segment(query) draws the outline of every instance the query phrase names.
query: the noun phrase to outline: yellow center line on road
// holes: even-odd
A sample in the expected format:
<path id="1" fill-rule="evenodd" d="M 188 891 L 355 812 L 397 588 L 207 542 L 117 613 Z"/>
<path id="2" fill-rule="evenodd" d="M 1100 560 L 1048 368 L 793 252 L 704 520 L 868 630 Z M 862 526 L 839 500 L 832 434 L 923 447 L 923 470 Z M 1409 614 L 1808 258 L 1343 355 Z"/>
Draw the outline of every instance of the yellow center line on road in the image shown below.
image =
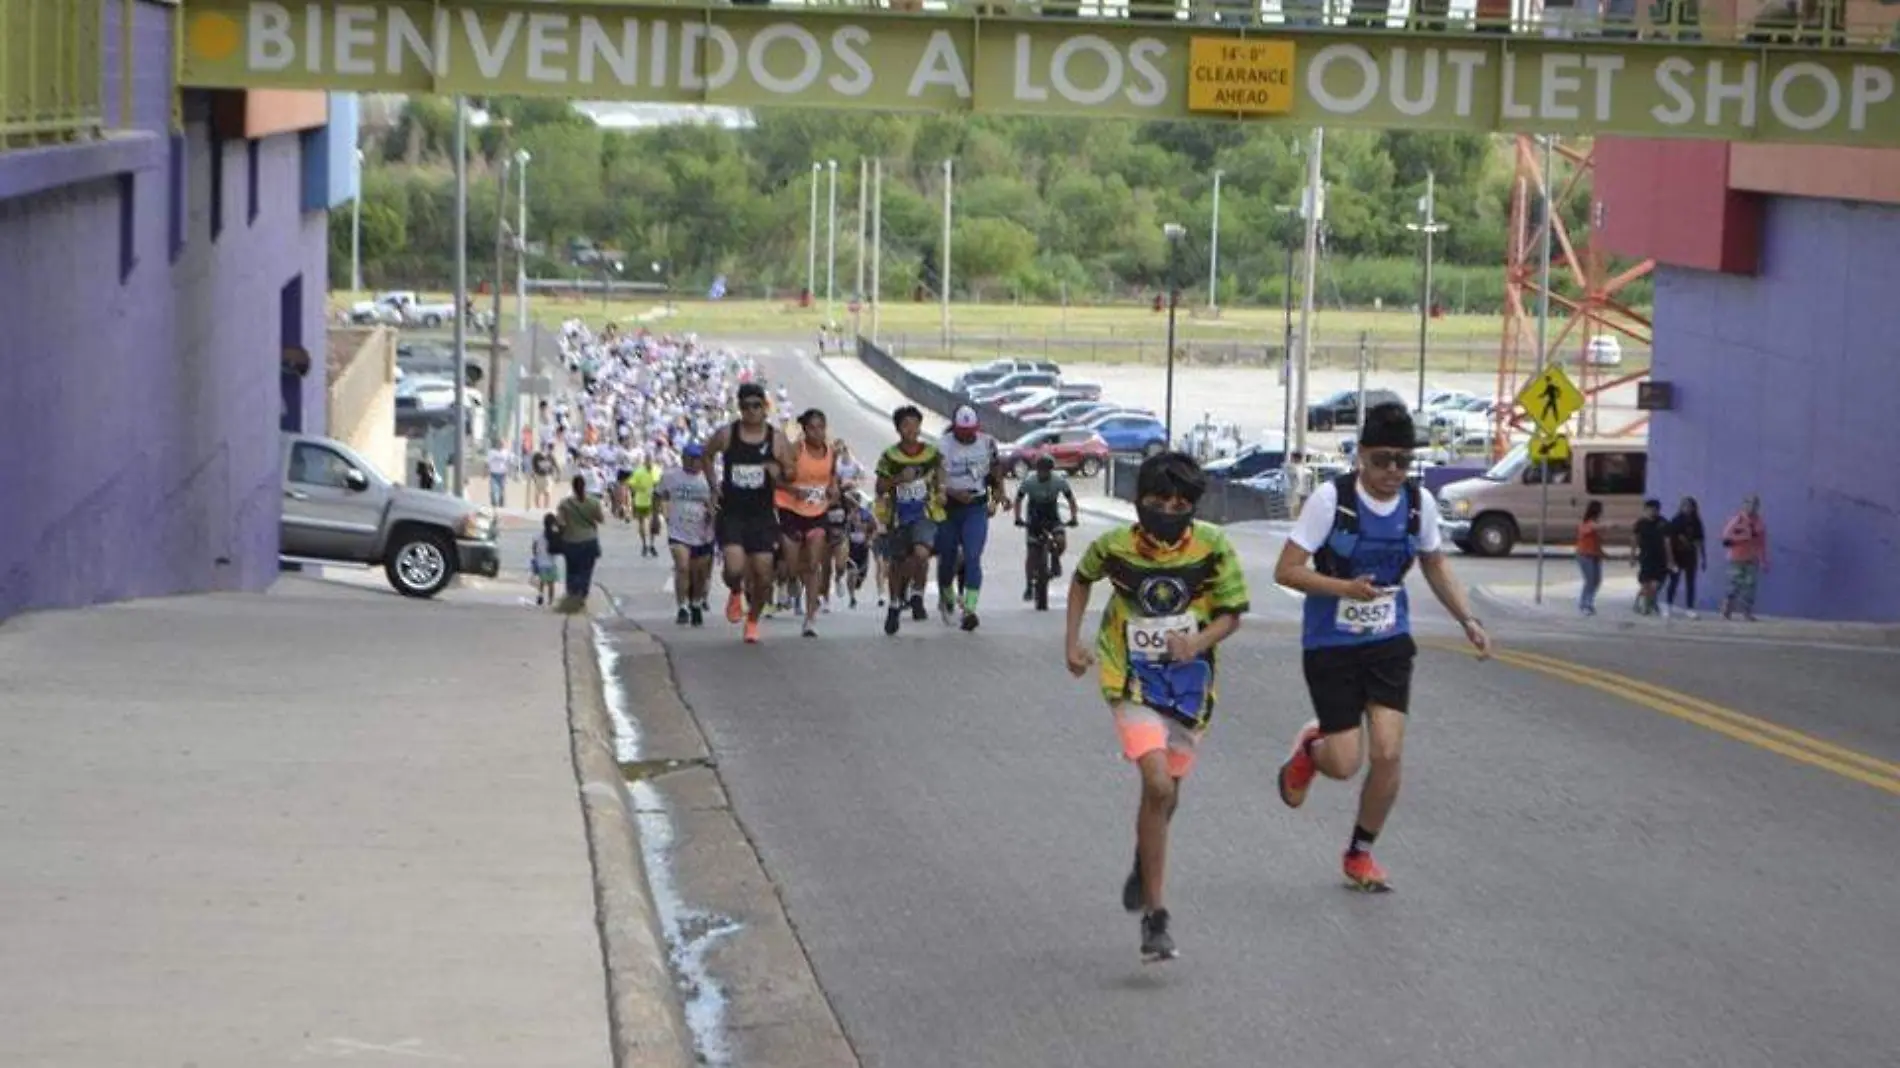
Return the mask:
<path id="1" fill-rule="evenodd" d="M 1828 771 L 1900 797 L 1900 766 L 1652 683 L 1534 653 L 1494 649 L 1492 656 L 1498 661 L 1588 687 L 1805 764 Z M 1468 645 L 1439 641 L 1422 641 L 1421 646 L 1471 656 Z"/>

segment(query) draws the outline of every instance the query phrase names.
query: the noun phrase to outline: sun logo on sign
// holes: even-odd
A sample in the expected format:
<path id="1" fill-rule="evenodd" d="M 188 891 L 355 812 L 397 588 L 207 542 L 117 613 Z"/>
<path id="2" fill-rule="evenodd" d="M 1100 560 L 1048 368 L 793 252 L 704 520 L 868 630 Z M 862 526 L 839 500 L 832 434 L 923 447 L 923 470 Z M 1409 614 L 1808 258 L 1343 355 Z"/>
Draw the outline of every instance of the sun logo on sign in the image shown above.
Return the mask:
<path id="1" fill-rule="evenodd" d="M 237 52 L 242 42 L 242 32 L 238 23 L 230 17 L 221 13 L 209 12 L 198 14 L 193 18 L 187 35 L 190 51 L 196 57 L 216 61 L 225 60 Z"/>
<path id="2" fill-rule="evenodd" d="M 1152 616 L 1170 615 L 1181 611 L 1189 601 L 1186 586 L 1179 578 L 1171 576 L 1152 576 L 1144 579 L 1137 588 L 1136 599 L 1145 615 Z"/>

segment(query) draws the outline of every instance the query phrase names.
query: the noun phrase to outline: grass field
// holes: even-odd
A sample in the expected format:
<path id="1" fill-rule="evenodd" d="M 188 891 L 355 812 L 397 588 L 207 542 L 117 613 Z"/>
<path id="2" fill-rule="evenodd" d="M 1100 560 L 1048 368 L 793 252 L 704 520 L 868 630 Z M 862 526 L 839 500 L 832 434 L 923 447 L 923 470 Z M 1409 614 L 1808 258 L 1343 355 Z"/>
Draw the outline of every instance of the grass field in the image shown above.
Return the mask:
<path id="1" fill-rule="evenodd" d="M 878 322 L 879 340 L 913 358 L 989 359 L 1001 355 L 1042 355 L 1074 362 L 1156 362 L 1165 355 L 1166 316 L 1145 305 L 1070 306 L 952 303 L 951 310 L 952 346 L 943 345 L 939 305 L 908 302 L 885 303 Z M 643 321 L 655 329 L 699 333 L 713 338 L 786 337 L 814 343 L 826 313 L 822 302 L 804 309 L 789 301 L 675 299 L 668 315 L 664 298 L 573 300 L 542 296 L 531 299 L 532 318 L 549 326 L 577 317 L 596 327 L 612 321 L 626 327 Z M 1314 317 L 1315 357 L 1324 364 L 1350 364 L 1362 333 L 1380 362 L 1400 358 L 1416 360 L 1419 326 L 1416 311 L 1316 310 Z M 1284 326 L 1281 308 L 1224 308 L 1214 315 L 1203 306 L 1183 307 L 1176 315 L 1177 345 L 1200 359 L 1215 359 L 1237 347 L 1279 346 Z M 1502 318 L 1490 315 L 1447 315 L 1429 323 L 1430 362 L 1447 370 L 1473 370 L 1494 367 L 1503 330 Z M 855 323 L 846 301 L 833 305 L 834 320 L 849 334 Z M 855 318 L 857 330 L 868 335 L 872 327 L 868 308 Z M 361 296 L 336 292 L 330 302 L 343 308 Z M 513 298 L 504 298 L 504 324 L 512 323 Z M 1631 361 L 1646 365 L 1648 353 L 1628 352 Z"/>

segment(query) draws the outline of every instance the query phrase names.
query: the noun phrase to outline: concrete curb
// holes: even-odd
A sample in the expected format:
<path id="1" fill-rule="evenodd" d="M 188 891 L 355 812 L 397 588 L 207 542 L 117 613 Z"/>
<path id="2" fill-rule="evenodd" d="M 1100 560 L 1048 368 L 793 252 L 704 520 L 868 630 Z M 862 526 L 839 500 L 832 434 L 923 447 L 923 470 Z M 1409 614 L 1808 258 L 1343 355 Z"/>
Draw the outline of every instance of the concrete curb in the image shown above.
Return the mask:
<path id="1" fill-rule="evenodd" d="M 588 616 L 573 616 L 564 623 L 564 642 L 570 736 L 593 873 L 597 923 L 601 934 L 614 1068 L 692 1068 L 697 1061 L 683 1014 L 637 840 L 638 825 L 616 755 L 613 732 Z"/>
<path id="2" fill-rule="evenodd" d="M 1697 621 L 1682 620 L 1679 630 L 1667 624 L 1612 612 L 1584 619 L 1574 611 L 1575 583 L 1566 588 L 1547 590 L 1547 604 L 1539 607 L 1492 585 L 1469 586 L 1467 593 L 1493 613 L 1523 620 L 1558 623 L 1587 633 L 1628 634 L 1640 630 L 1660 638 L 1689 636 L 1749 639 L 1761 642 L 1821 642 L 1877 648 L 1900 648 L 1900 626 L 1801 620 L 1765 619 L 1754 624 L 1722 620 L 1719 613 L 1706 613 Z"/>

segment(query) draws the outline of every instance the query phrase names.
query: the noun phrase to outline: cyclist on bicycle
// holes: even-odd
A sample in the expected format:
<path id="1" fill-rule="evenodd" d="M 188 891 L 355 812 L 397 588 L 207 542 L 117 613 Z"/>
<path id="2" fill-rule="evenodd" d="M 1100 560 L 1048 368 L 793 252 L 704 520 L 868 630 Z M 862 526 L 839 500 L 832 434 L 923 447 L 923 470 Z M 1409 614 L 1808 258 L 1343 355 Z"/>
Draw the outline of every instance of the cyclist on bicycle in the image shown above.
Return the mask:
<path id="1" fill-rule="evenodd" d="M 1017 491 L 1014 504 L 1015 525 L 1026 528 L 1030 551 L 1026 556 L 1026 583 L 1023 598 L 1027 602 L 1034 598 L 1033 580 L 1035 561 L 1034 544 L 1039 536 L 1047 540 L 1050 556 L 1050 568 L 1047 578 L 1054 579 L 1061 575 L 1061 557 L 1066 548 L 1066 538 L 1059 512 L 1059 501 L 1066 500 L 1068 508 L 1068 527 L 1078 524 L 1076 499 L 1065 477 L 1056 473 L 1053 456 L 1043 455 L 1037 459 L 1034 474 L 1024 478 Z M 1024 515 L 1025 501 L 1029 506 L 1028 519 Z"/>

